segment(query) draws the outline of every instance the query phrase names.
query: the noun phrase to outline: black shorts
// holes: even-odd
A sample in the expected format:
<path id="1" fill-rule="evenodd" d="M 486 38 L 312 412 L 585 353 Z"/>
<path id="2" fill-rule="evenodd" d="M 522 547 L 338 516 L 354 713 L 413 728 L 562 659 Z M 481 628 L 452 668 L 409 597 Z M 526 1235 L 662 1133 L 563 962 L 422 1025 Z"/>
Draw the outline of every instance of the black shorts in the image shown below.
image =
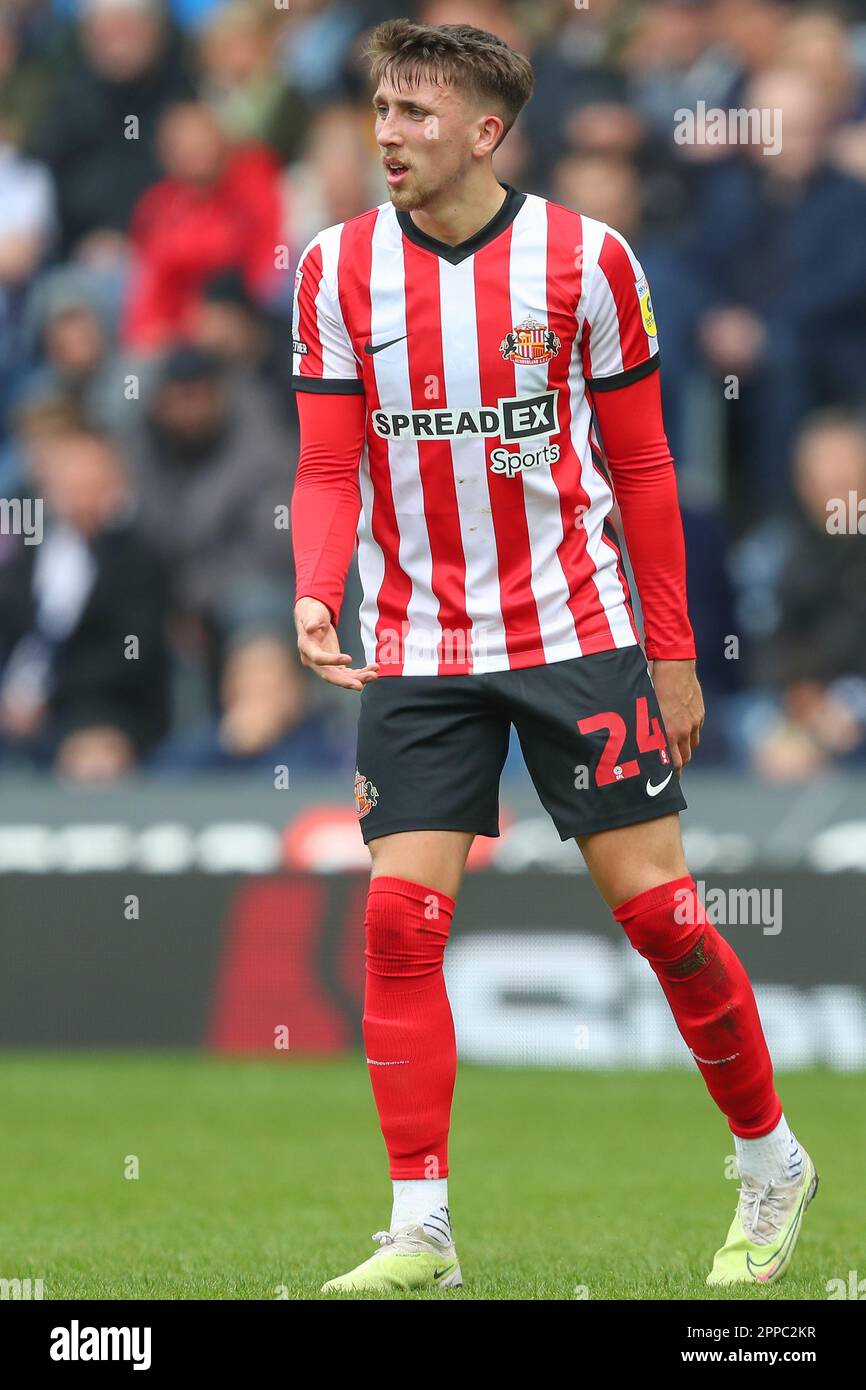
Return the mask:
<path id="1" fill-rule="evenodd" d="M 463 676 L 387 676 L 364 686 L 358 728 L 355 797 L 364 842 L 395 832 L 424 829 L 464 830 L 491 837 L 499 836 L 499 782 L 514 724 L 532 781 L 562 840 L 652 819 L 687 808 L 674 771 L 656 697 L 642 648 L 635 645 L 529 668 Z"/>

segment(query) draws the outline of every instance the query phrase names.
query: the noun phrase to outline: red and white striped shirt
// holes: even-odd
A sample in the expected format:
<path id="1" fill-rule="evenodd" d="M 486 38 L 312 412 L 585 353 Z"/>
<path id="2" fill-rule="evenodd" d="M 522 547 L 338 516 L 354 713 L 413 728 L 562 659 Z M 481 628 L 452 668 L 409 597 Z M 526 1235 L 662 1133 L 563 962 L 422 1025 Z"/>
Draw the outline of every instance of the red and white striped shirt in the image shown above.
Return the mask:
<path id="1" fill-rule="evenodd" d="M 606 225 L 542 198 L 508 189 L 504 205 L 486 228 L 454 248 L 431 238 L 389 203 L 320 233 L 304 251 L 295 280 L 293 387 L 302 391 L 363 394 L 366 402 L 365 440 L 361 455 L 358 560 L 364 595 L 360 615 L 366 660 L 379 662 L 381 674 L 458 674 L 526 667 L 635 644 L 638 640 L 615 532 L 607 517 L 614 500 L 593 426 L 590 395 L 636 382 L 659 366 L 657 331 L 644 272 L 624 238 Z"/>

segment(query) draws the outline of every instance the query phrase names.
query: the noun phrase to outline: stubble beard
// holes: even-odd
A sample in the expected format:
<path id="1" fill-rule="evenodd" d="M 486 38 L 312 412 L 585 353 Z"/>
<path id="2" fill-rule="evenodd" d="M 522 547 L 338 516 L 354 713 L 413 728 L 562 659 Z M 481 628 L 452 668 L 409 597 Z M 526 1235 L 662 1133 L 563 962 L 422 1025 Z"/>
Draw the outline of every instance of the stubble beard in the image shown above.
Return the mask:
<path id="1" fill-rule="evenodd" d="M 423 207 L 429 198 L 429 192 L 417 181 L 417 177 L 414 173 L 410 173 L 411 186 L 407 188 L 389 188 L 388 192 L 392 203 L 396 210 L 404 212 L 409 212 Z"/>
<path id="2" fill-rule="evenodd" d="M 454 180 L 450 177 L 441 176 L 434 182 L 419 175 L 416 169 L 411 169 L 409 177 L 410 187 L 389 188 L 389 196 L 395 209 L 402 212 L 409 212 L 426 208 L 445 192 Z"/>

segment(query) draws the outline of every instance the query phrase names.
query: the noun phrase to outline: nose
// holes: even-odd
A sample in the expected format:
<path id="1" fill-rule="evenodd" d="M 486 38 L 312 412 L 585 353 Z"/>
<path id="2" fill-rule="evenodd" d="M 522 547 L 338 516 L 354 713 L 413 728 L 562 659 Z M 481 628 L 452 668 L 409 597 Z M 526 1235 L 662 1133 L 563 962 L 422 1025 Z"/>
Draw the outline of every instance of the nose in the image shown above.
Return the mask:
<path id="1" fill-rule="evenodd" d="M 389 112 L 384 119 L 380 119 L 380 123 L 376 138 L 380 146 L 384 150 L 388 147 L 402 144 L 402 136 L 400 135 L 396 117 L 393 112 Z"/>

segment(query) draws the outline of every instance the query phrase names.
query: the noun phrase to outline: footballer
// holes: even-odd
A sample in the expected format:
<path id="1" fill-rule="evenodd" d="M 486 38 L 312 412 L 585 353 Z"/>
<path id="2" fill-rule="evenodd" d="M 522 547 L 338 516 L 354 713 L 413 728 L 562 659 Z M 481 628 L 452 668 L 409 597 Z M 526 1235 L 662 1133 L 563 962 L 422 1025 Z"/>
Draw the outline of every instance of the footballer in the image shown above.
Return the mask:
<path id="1" fill-rule="evenodd" d="M 391 1220 L 372 1256 L 324 1285 L 325 1291 L 406 1291 L 463 1284 L 448 1201 L 448 1136 L 457 1058 L 442 959 L 473 836 L 498 836 L 498 785 L 513 724 L 534 785 L 562 840 L 575 838 L 600 897 L 658 978 L 680 1033 L 734 1138 L 741 1186 L 735 1218 L 706 1278 L 709 1284 L 765 1283 L 785 1273 L 818 1182 L 815 1167 L 785 1119 L 752 988 L 740 960 L 708 919 L 682 851 L 680 773 L 696 748 L 705 716 L 686 597 L 684 543 L 675 476 L 661 412 L 658 333 L 647 278 L 626 239 L 608 225 L 498 181 L 492 157 L 533 92 L 531 64 L 500 38 L 469 25 L 424 26 L 400 19 L 378 26 L 369 42 L 376 134 L 389 198 L 378 207 L 320 233 L 302 253 L 295 281 L 293 380 L 302 432 L 292 507 L 298 642 L 301 661 L 328 682 L 360 693 L 355 796 L 360 828 L 373 862 L 365 916 L 366 978 L 363 1029 L 368 1067 L 393 1181 Z M 335 630 L 357 538 L 364 667 L 340 651 Z M 616 500 L 644 615 L 641 646 L 611 511 Z"/>

